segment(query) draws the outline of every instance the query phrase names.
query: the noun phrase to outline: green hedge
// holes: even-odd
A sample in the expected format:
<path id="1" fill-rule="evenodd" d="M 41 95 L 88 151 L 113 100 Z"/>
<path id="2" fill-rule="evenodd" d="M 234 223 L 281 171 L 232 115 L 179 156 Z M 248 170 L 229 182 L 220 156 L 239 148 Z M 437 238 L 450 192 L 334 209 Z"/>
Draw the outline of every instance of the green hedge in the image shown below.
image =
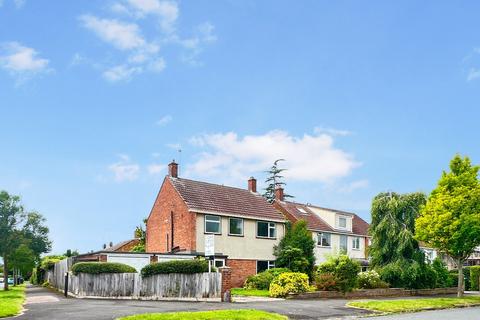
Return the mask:
<path id="1" fill-rule="evenodd" d="M 480 266 L 471 266 L 470 269 L 470 290 L 478 291 L 479 289 L 479 284 L 480 270 Z"/>
<path id="2" fill-rule="evenodd" d="M 292 272 L 287 268 L 274 268 L 261 272 L 255 275 L 250 276 L 246 279 L 244 287 L 249 289 L 269 290 L 270 284 L 273 280 L 275 278 L 279 275 L 286 272 Z"/>
<path id="3" fill-rule="evenodd" d="M 73 265 L 72 271 L 75 275 L 79 273 L 95 274 L 108 273 L 137 273 L 136 269 L 128 265 L 120 263 L 102 262 L 80 262 Z"/>
<path id="4" fill-rule="evenodd" d="M 189 274 L 208 272 L 208 261 L 204 260 L 199 260 L 196 259 L 192 260 L 174 260 L 165 262 L 155 263 L 150 264 L 142 268 L 141 272 L 142 276 L 146 277 L 158 274 L 180 273 Z M 212 268 L 212 271 L 215 271 L 215 268 Z"/>

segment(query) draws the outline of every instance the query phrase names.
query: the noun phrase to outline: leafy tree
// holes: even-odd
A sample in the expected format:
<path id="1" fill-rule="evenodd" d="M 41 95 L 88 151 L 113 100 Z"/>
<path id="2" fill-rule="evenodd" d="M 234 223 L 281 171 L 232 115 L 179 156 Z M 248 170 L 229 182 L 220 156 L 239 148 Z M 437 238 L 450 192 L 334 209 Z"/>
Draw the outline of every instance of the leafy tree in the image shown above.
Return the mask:
<path id="1" fill-rule="evenodd" d="M 139 239 L 139 243 L 133 247 L 131 251 L 134 252 L 145 252 L 146 235 L 145 226 L 147 221 L 146 217 L 144 220 L 143 218 L 143 225 L 137 226 L 134 233 L 135 234 L 135 238 Z"/>
<path id="2" fill-rule="evenodd" d="M 274 161 L 272 166 L 266 173 L 269 175 L 265 182 L 267 186 L 263 195 L 266 198 L 268 202 L 273 203 L 275 199 L 275 191 L 277 187 L 282 187 L 287 184 L 281 181 L 284 177 L 280 174 L 286 170 L 286 169 L 279 168 L 278 163 L 286 160 L 282 159 L 278 159 Z M 292 198 L 294 197 L 288 194 L 284 194 L 284 198 Z"/>
<path id="3" fill-rule="evenodd" d="M 9 258 L 21 243 L 21 237 L 18 228 L 24 217 L 24 210 L 20 203 L 20 198 L 17 196 L 13 196 L 4 191 L 0 191 L 0 198 L 0 255 L 3 259 L 4 286 L 4 290 L 9 290 L 8 285 L 9 262 Z"/>
<path id="4" fill-rule="evenodd" d="M 14 269 L 19 270 L 22 275 L 26 275 L 31 272 L 35 265 L 35 258 L 36 260 L 35 254 L 29 246 L 25 244 L 21 244 L 13 253 L 10 258 L 10 264 Z"/>
<path id="5" fill-rule="evenodd" d="M 46 221 L 38 212 L 26 212 L 20 202 L 20 198 L 9 194 L 5 191 L 0 191 L 0 255 L 3 259 L 4 265 L 4 289 L 8 291 L 8 281 L 9 263 L 12 258 L 17 265 L 25 266 L 26 257 L 31 252 L 37 263 L 40 261 L 40 254 L 50 251 L 51 243 L 48 237 L 48 228 L 42 224 Z M 22 257 L 16 258 L 17 249 L 20 256 Z"/>
<path id="6" fill-rule="evenodd" d="M 392 192 L 378 194 L 373 200 L 372 205 L 372 221 L 369 232 L 372 237 L 372 242 L 369 251 L 372 266 L 379 267 L 398 261 L 417 261 L 424 264 L 424 256 L 419 248 L 418 241 L 414 238 L 415 228 L 415 220 L 419 213 L 421 206 L 426 202 L 426 196 L 422 193 L 418 193 L 400 194 Z"/>
<path id="7" fill-rule="evenodd" d="M 464 277 L 463 272 L 463 265 L 466 260 L 480 244 L 480 183 L 478 176 L 479 166 L 473 166 L 469 158 L 457 155 L 450 161 L 450 172 L 443 172 L 437 186 L 431 193 L 424 207 L 416 221 L 416 238 L 423 241 L 454 259 L 458 268 L 458 288 L 457 293 L 459 297 L 463 296 Z"/>
<path id="8" fill-rule="evenodd" d="M 72 251 L 71 249 L 67 249 L 65 253 L 64 252 L 64 256 L 69 257 L 78 256 L 79 254 L 78 250 L 74 250 Z"/>
<path id="9" fill-rule="evenodd" d="M 306 222 L 304 220 L 300 220 L 292 225 L 287 223 L 286 234 L 280 241 L 279 245 L 274 247 L 274 254 L 277 258 L 275 266 L 288 268 L 294 272 L 302 272 L 307 274 L 312 277 L 313 268 L 315 263 L 314 248 L 315 244 L 310 231 L 308 231 Z"/>

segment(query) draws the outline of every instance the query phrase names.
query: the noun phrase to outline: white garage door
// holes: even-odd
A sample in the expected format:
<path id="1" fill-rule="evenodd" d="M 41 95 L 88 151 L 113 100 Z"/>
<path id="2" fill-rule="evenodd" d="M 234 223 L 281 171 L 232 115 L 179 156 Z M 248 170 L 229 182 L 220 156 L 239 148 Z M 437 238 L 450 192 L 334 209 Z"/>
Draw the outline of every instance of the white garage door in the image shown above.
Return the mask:
<path id="1" fill-rule="evenodd" d="M 116 254 L 111 254 L 107 255 L 107 262 L 113 262 L 122 263 L 133 267 L 139 272 L 140 272 L 142 268 L 150 263 L 150 256 L 148 255 L 140 255 L 134 254 L 136 255 L 130 254 L 131 255 L 124 254 L 126 255 Z"/>

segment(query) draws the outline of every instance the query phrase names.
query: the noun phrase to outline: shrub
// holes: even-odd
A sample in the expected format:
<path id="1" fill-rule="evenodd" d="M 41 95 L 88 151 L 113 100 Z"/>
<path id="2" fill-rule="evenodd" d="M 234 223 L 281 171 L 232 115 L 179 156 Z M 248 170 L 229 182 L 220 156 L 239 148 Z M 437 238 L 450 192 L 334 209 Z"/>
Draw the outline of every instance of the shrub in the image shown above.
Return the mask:
<path id="1" fill-rule="evenodd" d="M 335 276 L 331 273 L 325 273 L 321 274 L 317 274 L 315 278 L 315 280 L 316 288 L 321 291 L 329 291 L 338 290 L 337 285 L 335 280 Z"/>
<path id="2" fill-rule="evenodd" d="M 397 261 L 397 262 L 389 264 L 380 269 L 379 272 L 381 279 L 389 283 L 390 287 L 412 289 L 435 288 L 437 281 L 437 275 L 434 269 L 428 264 L 415 261 L 411 262 L 403 261 Z"/>
<path id="3" fill-rule="evenodd" d="M 292 272 L 287 272 L 281 274 L 277 277 L 271 282 L 269 290 L 270 296 L 275 297 L 284 297 L 291 293 L 298 293 L 307 292 L 309 289 L 309 284 L 308 275 L 304 273 Z"/>
<path id="4" fill-rule="evenodd" d="M 370 271 L 360 272 L 358 275 L 358 284 L 359 288 L 368 289 L 384 288 L 388 288 L 388 284 L 385 281 L 381 280 L 380 276 L 376 271 L 372 270 Z"/>
<path id="5" fill-rule="evenodd" d="M 451 287 L 453 283 L 449 275 L 448 269 L 446 267 L 442 260 L 438 258 L 436 258 L 432 263 L 432 267 L 436 274 L 436 283 L 435 287 L 440 288 Z"/>
<path id="6" fill-rule="evenodd" d="M 457 287 L 458 285 L 458 274 L 456 270 L 453 270 L 449 272 L 449 279 L 452 287 Z"/>
<path id="7" fill-rule="evenodd" d="M 208 261 L 204 260 L 192 259 L 194 260 L 173 260 L 165 262 L 155 263 L 150 264 L 141 269 L 141 273 L 143 277 L 151 276 L 157 274 L 182 273 L 188 274 L 208 272 Z M 212 268 L 212 272 L 216 269 Z"/>
<path id="8" fill-rule="evenodd" d="M 467 266 L 463 268 L 464 280 L 464 282 L 465 290 L 469 290 L 471 289 L 470 286 L 471 282 L 470 277 L 470 268 L 472 267 Z"/>
<path id="9" fill-rule="evenodd" d="M 479 289 L 480 268 L 480 266 L 471 266 L 470 269 L 470 290 L 478 291 Z"/>
<path id="10" fill-rule="evenodd" d="M 246 279 L 244 287 L 248 289 L 253 289 L 268 290 L 273 279 L 279 275 L 286 272 L 290 272 L 290 270 L 286 268 L 273 268 L 262 272 L 255 275 L 250 276 Z"/>
<path id="11" fill-rule="evenodd" d="M 128 265 L 120 263 L 104 262 L 80 262 L 73 265 L 72 271 L 75 275 L 79 273 L 95 274 L 108 273 L 137 273 L 136 269 Z"/>
<path id="12" fill-rule="evenodd" d="M 48 270 L 52 270 L 54 267 L 55 263 L 56 263 L 66 258 L 65 256 L 52 255 L 50 256 L 43 257 L 40 263 L 40 269 L 42 269 L 46 271 Z"/>
<path id="13" fill-rule="evenodd" d="M 400 288 L 404 287 L 404 284 L 402 276 L 402 268 L 399 263 L 391 263 L 386 265 L 379 270 L 380 279 L 386 282 L 390 285 L 390 287 L 396 288 Z"/>
<path id="14" fill-rule="evenodd" d="M 334 256 L 330 257 L 327 261 L 319 266 L 318 271 L 321 274 L 328 273 L 333 274 L 338 290 L 345 292 L 352 291 L 357 285 L 357 278 L 360 271 L 360 264 L 356 261 L 352 259 L 345 255 L 341 255 L 339 256 Z"/>

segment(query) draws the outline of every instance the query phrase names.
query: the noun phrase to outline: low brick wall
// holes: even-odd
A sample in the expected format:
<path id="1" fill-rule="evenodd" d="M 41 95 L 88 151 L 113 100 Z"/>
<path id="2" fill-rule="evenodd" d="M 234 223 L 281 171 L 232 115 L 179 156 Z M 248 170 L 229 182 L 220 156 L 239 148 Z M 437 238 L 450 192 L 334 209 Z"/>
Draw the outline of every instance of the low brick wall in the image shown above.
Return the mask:
<path id="1" fill-rule="evenodd" d="M 399 288 L 368 289 L 359 289 L 345 294 L 337 291 L 319 291 L 296 294 L 292 294 L 287 297 L 290 299 L 357 299 L 377 297 L 393 297 L 416 296 L 421 296 L 444 295 L 455 294 L 457 290 L 456 286 L 451 288 L 422 289 L 414 290 L 410 290 Z"/>

